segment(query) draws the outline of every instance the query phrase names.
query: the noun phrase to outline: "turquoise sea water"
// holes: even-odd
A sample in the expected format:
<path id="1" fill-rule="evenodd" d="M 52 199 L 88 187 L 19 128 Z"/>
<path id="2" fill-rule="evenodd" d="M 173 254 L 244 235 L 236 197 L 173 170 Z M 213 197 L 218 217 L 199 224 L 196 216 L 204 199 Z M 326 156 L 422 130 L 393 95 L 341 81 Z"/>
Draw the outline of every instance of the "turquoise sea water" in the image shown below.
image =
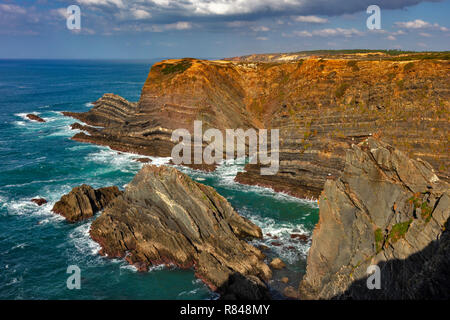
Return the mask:
<path id="1" fill-rule="evenodd" d="M 99 246 L 88 237 L 91 221 L 71 225 L 50 211 L 56 201 L 75 186 L 85 183 L 98 187 L 117 185 L 122 189 L 143 165 L 133 160 L 137 155 L 120 154 L 108 148 L 73 141 L 69 139 L 75 132 L 68 127 L 75 119 L 63 117 L 59 111 L 85 111 L 92 107 L 89 103 L 110 92 L 118 94 L 132 101 L 137 101 L 153 61 L 0 61 L 0 299 L 207 299 L 215 297 L 200 281 L 195 279 L 193 271 L 156 267 L 145 273 L 138 272 L 122 260 L 111 260 L 98 255 Z M 216 172 L 208 174 L 186 169 L 181 169 L 198 181 L 215 187 L 219 193 L 226 197 L 238 212 L 259 225 L 268 236 L 254 243 L 269 245 L 268 259 L 277 255 L 288 263 L 288 270 L 283 271 L 300 277 L 305 268 L 305 261 L 309 244 L 293 242 L 290 238 L 291 233 L 311 233 L 318 218 L 317 203 L 297 199 L 262 188 L 239 185 L 233 181 L 238 170 L 244 170 L 242 165 L 226 162 Z M 66 286 L 68 265 L 78 265 L 81 270 L 81 290 L 69 290 Z M 36 113 L 48 122 L 44 123 L 30 122 L 24 115 L 28 113 Z M 50 201 L 40 208 L 29 200 L 36 197 L 42 197 Z M 154 163 L 163 164 L 168 159 L 154 159 Z M 273 288 L 278 286 L 277 281 L 272 281 Z"/>

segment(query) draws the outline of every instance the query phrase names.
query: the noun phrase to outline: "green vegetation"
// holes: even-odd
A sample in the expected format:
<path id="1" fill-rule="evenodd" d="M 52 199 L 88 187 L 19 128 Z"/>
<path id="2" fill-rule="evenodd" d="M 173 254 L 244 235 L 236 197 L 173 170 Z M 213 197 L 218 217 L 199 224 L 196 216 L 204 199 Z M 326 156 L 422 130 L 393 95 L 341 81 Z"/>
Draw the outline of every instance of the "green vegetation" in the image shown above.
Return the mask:
<path id="1" fill-rule="evenodd" d="M 346 91 L 350 86 L 351 85 L 347 83 L 343 83 L 339 85 L 339 86 L 336 90 L 335 94 L 337 98 L 339 98 L 343 97 Z"/>
<path id="2" fill-rule="evenodd" d="M 433 208 L 425 201 L 422 201 L 421 196 L 420 198 L 421 193 L 417 193 L 407 200 L 413 204 L 413 210 L 416 211 L 419 207 L 421 216 L 425 221 L 425 222 L 429 222 L 431 220 Z"/>
<path id="3" fill-rule="evenodd" d="M 399 80 L 396 82 L 398 88 L 401 90 L 404 88 L 404 84 L 405 80 L 403 79 Z"/>
<path id="4" fill-rule="evenodd" d="M 374 233 L 375 237 L 376 251 L 377 253 L 381 251 L 383 245 L 384 239 L 384 237 L 381 229 L 379 228 L 377 229 L 376 229 Z"/>
<path id="5" fill-rule="evenodd" d="M 414 67 L 414 63 L 412 62 L 407 63 L 404 67 L 403 70 L 406 72 L 410 70 Z"/>
<path id="6" fill-rule="evenodd" d="M 161 70 L 162 73 L 166 75 L 176 73 L 182 73 L 188 69 L 192 66 L 192 63 L 191 62 L 186 60 L 182 60 L 181 62 L 174 64 L 166 64 L 162 65 L 163 67 Z"/>
<path id="7" fill-rule="evenodd" d="M 360 70 L 357 64 L 357 61 L 352 60 L 348 62 L 347 65 L 352 68 L 352 71 L 355 72 L 359 71 Z"/>
<path id="8" fill-rule="evenodd" d="M 412 54 L 391 58 L 390 60 L 395 61 L 401 61 L 422 60 L 450 60 L 450 52 L 446 51 L 448 52 L 428 52 Z"/>
<path id="9" fill-rule="evenodd" d="M 395 224 L 392 228 L 387 240 L 392 243 L 394 243 L 404 236 L 408 230 L 411 223 L 412 223 L 413 219 L 400 223 Z"/>

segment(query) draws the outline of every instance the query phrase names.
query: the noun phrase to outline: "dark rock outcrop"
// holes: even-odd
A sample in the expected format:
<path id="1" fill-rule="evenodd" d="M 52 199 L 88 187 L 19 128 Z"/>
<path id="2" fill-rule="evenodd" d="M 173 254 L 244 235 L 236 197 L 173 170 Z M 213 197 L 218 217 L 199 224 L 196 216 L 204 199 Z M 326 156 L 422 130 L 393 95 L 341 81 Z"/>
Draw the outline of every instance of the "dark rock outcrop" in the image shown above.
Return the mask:
<path id="1" fill-rule="evenodd" d="M 32 199 L 30 200 L 39 206 L 43 206 L 42 205 L 47 203 L 47 200 L 43 198 L 34 198 Z"/>
<path id="2" fill-rule="evenodd" d="M 38 116 L 34 114 L 27 114 L 26 117 L 31 120 L 33 121 L 42 122 L 40 123 L 45 122 L 46 122 L 45 120 Z"/>
<path id="3" fill-rule="evenodd" d="M 174 168 L 164 166 L 158 167 L 146 164 L 127 186 L 123 195 L 118 197 L 92 224 L 90 232 L 92 238 L 102 246 L 101 253 L 113 257 L 123 257 L 141 270 L 146 270 L 149 266 L 163 264 L 172 264 L 182 268 L 194 268 L 196 275 L 213 289 L 225 294 L 233 294 L 238 297 L 246 294 L 233 289 L 234 278 L 229 278 L 234 274 L 239 274 L 248 280 L 247 284 L 252 287 L 265 288 L 263 282 L 271 277 L 271 270 L 262 260 L 264 256 L 259 250 L 247 243 L 244 239 L 263 237 L 260 228 L 236 213 L 229 203 L 212 188 L 196 182 Z"/>
<path id="4" fill-rule="evenodd" d="M 149 158 L 134 158 L 133 160 L 137 162 L 144 163 L 150 163 L 153 161 Z"/>
<path id="5" fill-rule="evenodd" d="M 450 269 L 450 242 L 448 231 L 450 212 L 450 192 L 449 185 L 438 178 L 429 164 L 419 159 L 414 160 L 391 146 L 370 137 L 365 141 L 353 147 L 347 152 L 344 173 L 335 181 L 328 181 L 320 198 L 320 220 L 313 233 L 312 242 L 307 261 L 307 272 L 299 287 L 300 297 L 304 299 L 329 299 L 333 298 L 368 299 L 444 299 L 449 297 Z M 381 268 L 381 289 L 369 290 L 366 284 L 367 268 L 373 264 Z"/>
<path id="6" fill-rule="evenodd" d="M 116 186 L 94 189 L 90 186 L 84 184 L 74 188 L 67 194 L 62 196 L 60 200 L 53 206 L 52 211 L 65 217 L 68 222 L 75 222 L 87 219 L 91 217 L 96 213 L 102 210 L 114 199 L 122 193 Z"/>

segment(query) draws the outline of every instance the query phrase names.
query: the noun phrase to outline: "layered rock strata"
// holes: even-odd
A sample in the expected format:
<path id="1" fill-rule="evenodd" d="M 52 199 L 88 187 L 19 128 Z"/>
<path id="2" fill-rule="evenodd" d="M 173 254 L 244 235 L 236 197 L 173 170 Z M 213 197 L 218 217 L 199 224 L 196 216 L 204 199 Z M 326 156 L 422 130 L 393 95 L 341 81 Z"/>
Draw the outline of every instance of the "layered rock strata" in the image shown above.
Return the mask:
<path id="1" fill-rule="evenodd" d="M 260 228 L 236 213 L 229 203 L 212 188 L 191 180 L 188 176 L 171 167 L 145 165 L 127 186 L 123 195 L 119 196 L 93 223 L 90 231 L 91 237 L 102 246 L 101 253 L 113 257 L 123 257 L 140 270 L 147 270 L 149 266 L 162 264 L 194 269 L 197 276 L 211 287 L 229 297 L 254 298 L 254 296 L 239 291 L 237 287 L 254 289 L 260 299 L 266 297 L 267 289 L 264 282 L 271 277 L 271 271 L 263 261 L 264 255 L 257 249 L 247 243 L 244 239 L 259 238 L 263 237 Z M 236 283 L 246 283 L 241 286 Z"/>
<path id="2" fill-rule="evenodd" d="M 52 211 L 65 217 L 68 222 L 75 222 L 91 218 L 96 213 L 102 210 L 114 199 L 122 193 L 116 186 L 94 189 L 90 186 L 85 184 L 74 188 L 67 194 L 62 196 L 60 200 L 53 206 Z"/>
<path id="3" fill-rule="evenodd" d="M 450 199 L 450 186 L 438 178 L 430 164 L 422 160 L 412 160 L 404 153 L 383 142 L 370 138 L 357 145 L 353 145 L 346 155 L 344 172 L 337 180 L 326 182 L 324 190 L 319 199 L 320 209 L 320 220 L 313 233 L 312 242 L 307 261 L 307 272 L 299 287 L 300 298 L 305 299 L 448 299 L 450 282 L 450 239 L 449 235 Z M 368 289 L 367 282 L 369 266 L 378 266 L 380 270 L 380 289 Z"/>
<path id="4" fill-rule="evenodd" d="M 183 128 L 192 133 L 194 120 L 203 121 L 203 129 L 216 128 L 220 130 L 257 128 L 280 129 L 280 168 L 276 175 L 261 176 L 260 165 L 248 165 L 245 172 L 238 174 L 236 180 L 242 183 L 266 186 L 300 197 L 317 198 L 327 180 L 338 177 L 344 166 L 345 150 L 370 136 L 377 136 L 413 158 L 419 157 L 431 164 L 440 178 L 448 181 L 450 159 L 448 138 L 450 92 L 447 85 L 450 80 L 450 62 L 437 57 L 428 59 L 402 61 L 402 56 L 396 61 L 352 54 L 331 58 L 311 56 L 280 61 L 254 62 L 246 58 L 229 61 L 208 61 L 193 59 L 166 60 L 155 64 L 151 69 L 138 103 L 132 103 L 113 95 L 104 95 L 89 112 L 78 114 L 66 113 L 88 124 L 105 128 L 85 128 L 90 132 L 74 135 L 75 140 L 107 145 L 115 149 L 155 156 L 170 156 L 174 143 L 170 140 L 173 130 Z"/>

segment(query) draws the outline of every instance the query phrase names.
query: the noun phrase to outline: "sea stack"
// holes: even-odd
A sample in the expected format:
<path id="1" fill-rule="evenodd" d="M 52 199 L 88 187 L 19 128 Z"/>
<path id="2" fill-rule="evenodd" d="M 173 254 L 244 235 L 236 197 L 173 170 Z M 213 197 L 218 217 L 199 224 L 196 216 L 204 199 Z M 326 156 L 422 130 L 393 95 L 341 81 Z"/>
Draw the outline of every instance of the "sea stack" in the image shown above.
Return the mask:
<path id="1" fill-rule="evenodd" d="M 147 270 L 149 266 L 162 264 L 194 269 L 197 277 L 201 279 L 213 289 L 229 297 L 239 297 L 245 299 L 267 297 L 268 292 L 264 282 L 271 278 L 271 272 L 268 266 L 262 261 L 264 256 L 259 250 L 249 244 L 244 240 L 262 237 L 261 229 L 248 220 L 238 215 L 228 202 L 211 187 L 198 183 L 174 168 L 162 166 L 145 165 L 127 186 L 123 195 L 119 196 L 92 224 L 90 233 L 92 238 L 102 246 L 101 253 L 113 257 L 123 257 L 142 271 Z M 249 286 L 255 290 L 248 290 L 247 296 L 242 288 Z M 254 292 L 261 292 L 256 297 Z"/>

